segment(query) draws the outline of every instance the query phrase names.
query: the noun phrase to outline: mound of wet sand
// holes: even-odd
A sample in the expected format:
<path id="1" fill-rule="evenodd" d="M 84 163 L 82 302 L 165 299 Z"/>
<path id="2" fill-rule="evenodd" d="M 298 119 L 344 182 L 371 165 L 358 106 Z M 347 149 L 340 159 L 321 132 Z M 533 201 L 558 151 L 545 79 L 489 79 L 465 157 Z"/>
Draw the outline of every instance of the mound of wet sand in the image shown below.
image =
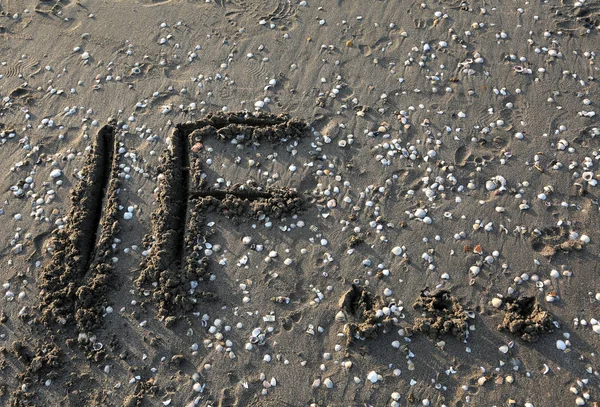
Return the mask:
<path id="1" fill-rule="evenodd" d="M 345 327 L 345 332 L 347 339 L 347 345 L 351 344 L 354 339 L 373 339 L 386 327 L 392 324 L 394 320 L 383 312 L 383 308 L 386 304 L 382 298 L 371 293 L 363 287 L 353 284 L 351 288 L 343 294 L 339 301 L 339 307 L 344 314 L 346 318 L 350 319 Z"/>
<path id="2" fill-rule="evenodd" d="M 512 334 L 519 337 L 524 341 L 529 342 L 535 342 L 539 336 L 545 333 L 553 331 L 554 327 L 551 316 L 548 312 L 542 309 L 534 297 L 512 297 L 504 300 L 504 319 L 498 326 L 498 330 L 507 331 Z"/>
<path id="3" fill-rule="evenodd" d="M 422 317 L 415 318 L 413 328 L 415 332 L 421 332 L 428 335 L 437 336 L 445 334 L 450 334 L 457 337 L 464 337 L 468 328 L 467 320 L 468 316 L 466 311 L 454 296 L 452 296 L 448 290 L 440 290 L 432 293 L 425 289 L 413 305 L 414 309 L 422 311 Z"/>

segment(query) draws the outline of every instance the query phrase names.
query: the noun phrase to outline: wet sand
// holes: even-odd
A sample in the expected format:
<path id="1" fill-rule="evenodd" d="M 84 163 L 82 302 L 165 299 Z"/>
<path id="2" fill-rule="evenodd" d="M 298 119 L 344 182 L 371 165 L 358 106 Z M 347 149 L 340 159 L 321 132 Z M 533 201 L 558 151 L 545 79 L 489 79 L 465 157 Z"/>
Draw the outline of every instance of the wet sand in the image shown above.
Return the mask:
<path id="1" fill-rule="evenodd" d="M 596 57 L 600 11 L 597 2 L 437 2 L 248 0 L 210 1 L 177 0 L 23 1 L 0 2 L 0 155 L 3 171 L 0 234 L 0 404 L 10 406 L 249 406 L 541 406 L 598 405 L 600 331 L 598 166 L 600 132 Z"/>

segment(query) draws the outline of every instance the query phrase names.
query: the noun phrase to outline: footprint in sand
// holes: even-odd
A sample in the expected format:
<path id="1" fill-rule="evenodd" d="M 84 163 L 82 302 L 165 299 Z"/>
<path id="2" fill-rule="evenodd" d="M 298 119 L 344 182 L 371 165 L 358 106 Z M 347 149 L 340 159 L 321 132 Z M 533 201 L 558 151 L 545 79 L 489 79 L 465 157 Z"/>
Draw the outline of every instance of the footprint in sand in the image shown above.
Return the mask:
<path id="1" fill-rule="evenodd" d="M 382 49 L 385 49 L 386 54 L 392 53 L 398 49 L 402 43 L 403 37 L 400 36 L 399 32 L 393 31 L 388 35 L 382 37 L 371 45 L 358 44 L 358 47 L 361 53 L 366 57 L 371 56 L 375 52 L 381 52 Z"/>
<path id="2" fill-rule="evenodd" d="M 296 311 L 291 313 L 287 316 L 282 319 L 282 327 L 287 331 L 288 331 L 292 330 L 297 323 L 302 319 L 302 315 L 301 311 Z"/>
<path id="3" fill-rule="evenodd" d="M 280 21 L 284 21 L 293 15 L 295 9 L 290 0 L 236 0 L 220 0 L 216 2 L 222 7 L 226 9 L 236 9 L 235 12 L 239 10 L 249 14 L 252 17 L 257 20 Z"/>
<path id="4" fill-rule="evenodd" d="M 71 0 L 65 0 L 47 1 L 41 0 L 35 5 L 34 10 L 35 12 L 45 14 L 55 14 L 62 10 L 66 7 L 72 4 Z"/>
<path id="5" fill-rule="evenodd" d="M 454 156 L 454 161 L 456 166 L 458 167 L 462 167 L 466 166 L 467 162 L 472 158 L 472 154 L 471 150 L 464 145 L 460 145 L 456 150 Z"/>
<path id="6" fill-rule="evenodd" d="M 33 71 L 37 66 L 38 68 L 39 61 L 34 59 L 27 59 L 25 60 L 19 60 L 12 63 L 8 63 L 4 66 L 0 66 L 0 74 L 1 74 L 8 78 L 17 76 L 20 74 L 24 75 Z"/>

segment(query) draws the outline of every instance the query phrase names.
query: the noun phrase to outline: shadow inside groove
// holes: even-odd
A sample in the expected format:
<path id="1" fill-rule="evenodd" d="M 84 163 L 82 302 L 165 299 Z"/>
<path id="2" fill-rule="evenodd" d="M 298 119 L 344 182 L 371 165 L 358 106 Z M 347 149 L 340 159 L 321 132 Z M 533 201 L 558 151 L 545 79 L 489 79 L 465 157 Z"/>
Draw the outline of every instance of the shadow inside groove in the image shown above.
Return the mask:
<path id="1" fill-rule="evenodd" d="M 79 242 L 75 242 L 81 256 L 79 267 L 81 274 L 85 273 L 89 267 L 94 257 L 96 244 L 100 228 L 100 222 L 102 217 L 105 199 L 105 195 L 108 187 L 111 175 L 111 166 L 113 161 L 115 136 L 113 126 L 105 126 L 98 132 L 94 152 L 94 158 L 90 166 L 86 188 L 88 188 L 81 202 L 78 202 L 82 211 L 82 217 L 80 225 L 82 238 Z"/>
<path id="2" fill-rule="evenodd" d="M 185 232 L 186 228 L 189 196 L 189 148 L 188 137 L 186 132 L 176 129 L 173 135 L 172 146 L 174 181 L 179 184 L 170 186 L 175 191 L 180 191 L 177 198 L 172 202 L 175 206 L 174 211 L 174 218 L 173 231 L 176 233 L 173 260 L 183 262 L 185 241 Z"/>

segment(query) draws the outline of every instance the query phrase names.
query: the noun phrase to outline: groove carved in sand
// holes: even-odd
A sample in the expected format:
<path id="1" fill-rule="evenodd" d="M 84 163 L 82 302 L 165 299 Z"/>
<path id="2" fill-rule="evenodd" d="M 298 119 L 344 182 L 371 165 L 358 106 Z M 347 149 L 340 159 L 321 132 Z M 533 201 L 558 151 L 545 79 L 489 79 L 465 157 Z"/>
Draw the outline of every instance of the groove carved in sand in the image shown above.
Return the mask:
<path id="1" fill-rule="evenodd" d="M 261 188 L 256 185 L 236 185 L 226 190 L 209 189 L 202 177 L 201 152 L 202 140 L 210 138 L 225 141 L 236 139 L 237 143 L 249 145 L 263 140 L 274 143 L 301 137 L 308 127 L 306 123 L 283 115 L 234 113 L 211 115 L 194 123 L 186 123 L 177 125 L 170 139 L 170 148 L 161 156 L 160 179 L 157 208 L 152 215 L 152 233 L 144 238 L 144 245 L 151 249 L 140 265 L 140 273 L 136 283 L 145 297 L 152 296 L 161 317 L 165 317 L 168 324 L 178 313 L 190 311 L 201 298 L 210 299 L 213 294 L 198 289 L 198 285 L 206 279 L 208 261 L 203 252 L 205 214 L 212 211 L 237 221 L 247 218 L 257 218 L 262 215 L 275 218 L 295 213 L 303 208 L 303 197 L 291 188 Z"/>
<path id="2" fill-rule="evenodd" d="M 54 242 L 51 261 L 45 268 L 41 275 L 42 294 L 41 299 L 42 320 L 48 323 L 58 322 L 65 324 L 74 320 L 79 331 L 88 332 L 100 325 L 104 306 L 105 296 L 113 273 L 112 256 L 112 243 L 119 230 L 117 193 L 119 188 L 118 171 L 118 146 L 115 140 L 115 129 L 111 126 L 105 126 L 98 133 L 95 143 L 82 171 L 82 178 L 72 193 L 71 201 L 72 205 L 65 227 L 54 231 Z"/>

